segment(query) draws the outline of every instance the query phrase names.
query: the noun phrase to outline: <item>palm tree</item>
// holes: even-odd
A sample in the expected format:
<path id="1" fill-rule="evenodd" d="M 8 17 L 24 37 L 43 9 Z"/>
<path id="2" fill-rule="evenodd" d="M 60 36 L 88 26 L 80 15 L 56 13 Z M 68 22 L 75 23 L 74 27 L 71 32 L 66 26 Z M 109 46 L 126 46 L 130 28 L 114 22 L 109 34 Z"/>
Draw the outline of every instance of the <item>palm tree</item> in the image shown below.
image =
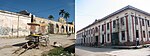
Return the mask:
<path id="1" fill-rule="evenodd" d="M 65 12 L 64 17 L 66 20 L 66 24 L 68 21 L 68 17 L 69 19 L 70 15 L 68 12 Z M 68 31 L 67 29 L 67 33 L 68 35 Z M 67 25 L 68 27 L 68 24 Z"/>
<path id="2" fill-rule="evenodd" d="M 65 13 L 65 10 L 63 8 L 61 11 L 60 9 L 59 15 L 61 15 L 61 17 L 64 17 Z"/>
<path id="3" fill-rule="evenodd" d="M 67 12 L 65 12 L 64 17 L 66 20 L 67 23 L 69 16 L 70 18 L 70 14 Z"/>
<path id="4" fill-rule="evenodd" d="M 52 15 L 50 15 L 48 16 L 49 20 L 53 20 L 54 18 L 54 16 Z"/>

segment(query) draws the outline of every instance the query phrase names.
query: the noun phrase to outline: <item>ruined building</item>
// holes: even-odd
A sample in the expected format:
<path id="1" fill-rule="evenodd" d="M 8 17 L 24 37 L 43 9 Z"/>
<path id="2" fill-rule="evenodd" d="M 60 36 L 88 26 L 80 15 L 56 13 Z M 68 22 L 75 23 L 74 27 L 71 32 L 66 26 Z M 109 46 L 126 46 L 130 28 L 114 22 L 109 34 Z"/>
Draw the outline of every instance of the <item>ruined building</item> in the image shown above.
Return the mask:
<path id="1" fill-rule="evenodd" d="M 30 31 L 35 30 L 35 28 L 28 25 L 27 24 L 27 23 L 31 23 L 31 21 L 35 21 L 34 22 L 42 25 L 42 24 L 45 26 L 40 26 L 43 28 L 35 31 L 38 32 L 40 30 L 44 30 L 46 31 L 40 33 L 44 33 L 59 34 L 66 34 L 67 32 L 74 33 L 74 23 L 70 24 L 67 24 L 65 20 L 65 22 L 54 21 L 43 18 L 38 17 L 34 16 L 31 16 L 33 15 L 25 10 L 21 11 L 17 13 L 7 11 L 1 10 L 0 11 L 0 36 L 3 37 L 11 37 L 22 36 L 26 36 L 30 34 Z"/>

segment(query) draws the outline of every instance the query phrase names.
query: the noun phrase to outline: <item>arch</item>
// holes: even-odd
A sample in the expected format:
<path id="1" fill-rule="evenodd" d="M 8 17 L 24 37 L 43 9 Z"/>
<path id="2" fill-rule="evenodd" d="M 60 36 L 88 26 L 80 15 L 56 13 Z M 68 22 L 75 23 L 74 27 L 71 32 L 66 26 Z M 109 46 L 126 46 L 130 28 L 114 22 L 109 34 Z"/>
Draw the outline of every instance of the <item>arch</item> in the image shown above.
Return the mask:
<path id="1" fill-rule="evenodd" d="M 71 27 L 69 27 L 69 33 L 71 31 Z"/>
<path id="2" fill-rule="evenodd" d="M 72 33 L 74 33 L 74 28 L 72 26 Z"/>
<path id="3" fill-rule="evenodd" d="M 71 27 L 69 25 L 69 34 L 71 31 Z"/>
<path id="4" fill-rule="evenodd" d="M 64 29 L 65 31 L 63 24 L 61 27 L 61 32 L 64 33 Z"/>
<path id="5" fill-rule="evenodd" d="M 59 33 L 59 26 L 60 25 L 56 24 L 56 33 Z"/>
<path id="6" fill-rule="evenodd" d="M 95 32 L 98 32 L 98 27 L 95 27 Z"/>
<path id="7" fill-rule="evenodd" d="M 66 26 L 66 33 L 68 33 L 68 26 Z"/>

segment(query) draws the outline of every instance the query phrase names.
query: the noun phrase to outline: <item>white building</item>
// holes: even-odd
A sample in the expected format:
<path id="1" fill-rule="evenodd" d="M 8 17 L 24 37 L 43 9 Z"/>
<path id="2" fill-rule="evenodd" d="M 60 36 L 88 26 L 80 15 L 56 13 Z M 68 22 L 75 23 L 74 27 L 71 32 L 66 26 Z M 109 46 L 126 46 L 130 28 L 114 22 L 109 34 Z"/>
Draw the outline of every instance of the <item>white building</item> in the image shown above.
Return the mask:
<path id="1" fill-rule="evenodd" d="M 82 29 L 78 31 L 77 30 L 76 40 L 76 44 L 78 45 L 95 46 L 105 46 L 116 45 L 119 46 L 117 45 L 125 46 L 123 45 L 133 46 L 139 43 L 140 44 L 145 44 L 150 43 L 150 14 L 141 10 L 136 8 L 129 5 L 125 7 L 101 19 L 97 20 L 91 24 Z"/>

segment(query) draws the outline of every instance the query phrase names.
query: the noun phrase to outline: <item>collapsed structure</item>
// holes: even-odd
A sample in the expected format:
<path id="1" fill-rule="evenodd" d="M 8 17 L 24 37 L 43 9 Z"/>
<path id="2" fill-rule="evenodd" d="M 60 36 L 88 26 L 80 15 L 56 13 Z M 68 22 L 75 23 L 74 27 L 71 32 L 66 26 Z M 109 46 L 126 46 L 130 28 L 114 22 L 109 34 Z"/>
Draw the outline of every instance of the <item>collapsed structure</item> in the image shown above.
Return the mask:
<path id="1" fill-rule="evenodd" d="M 149 43 L 150 45 L 150 14 L 141 10 L 136 8 L 129 5 L 125 7 L 101 19 L 97 20 L 91 24 L 78 31 L 77 32 L 76 39 L 76 43 L 77 45 L 94 46 L 134 46 L 138 44 L 138 45 L 147 44 Z"/>
<path id="2" fill-rule="evenodd" d="M 0 11 L 0 36 L 3 37 L 14 37 L 19 36 L 17 37 L 21 36 L 25 36 L 29 35 L 31 31 L 37 31 L 35 32 L 43 31 L 45 32 L 39 32 L 41 33 L 45 33 L 45 34 L 49 33 L 54 34 L 66 34 L 67 32 L 72 33 L 74 33 L 74 22 L 72 22 L 69 24 L 65 21 L 62 22 L 62 20 L 66 20 L 62 17 L 60 17 L 58 22 L 56 21 L 50 20 L 43 18 L 34 16 L 30 13 L 25 10 L 23 11 L 21 11 L 17 13 L 7 11 L 1 10 Z M 37 23 L 44 26 L 40 26 L 43 28 L 37 30 L 34 28 L 38 28 L 37 27 L 33 27 L 26 24 L 29 23 L 30 23 L 33 22 Z"/>

